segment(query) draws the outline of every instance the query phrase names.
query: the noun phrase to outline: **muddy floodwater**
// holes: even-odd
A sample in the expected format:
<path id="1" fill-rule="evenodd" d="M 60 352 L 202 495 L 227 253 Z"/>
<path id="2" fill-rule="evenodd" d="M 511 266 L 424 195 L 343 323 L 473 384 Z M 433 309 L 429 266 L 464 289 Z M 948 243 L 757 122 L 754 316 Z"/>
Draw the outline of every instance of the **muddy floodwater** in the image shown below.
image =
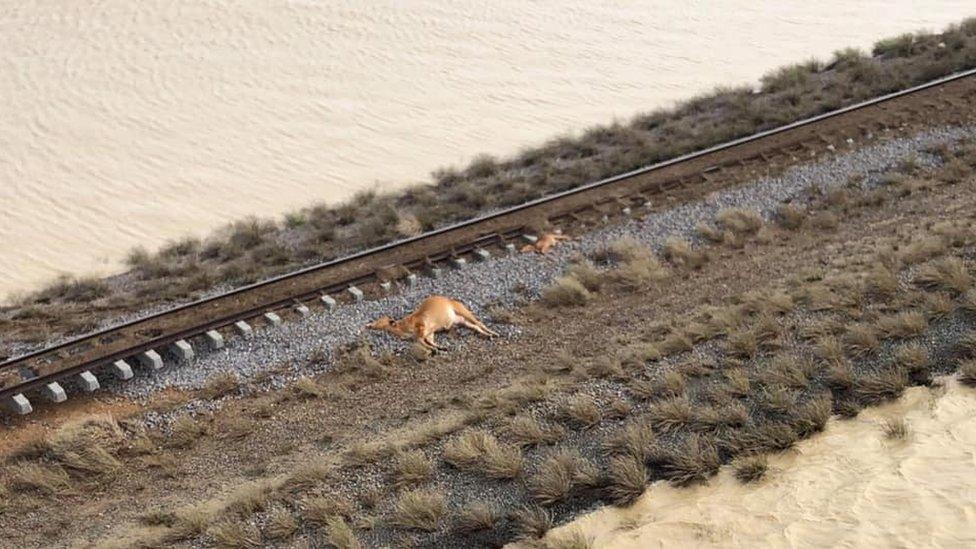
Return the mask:
<path id="1" fill-rule="evenodd" d="M 784 2 L 780 1 L 598 2 L 451 1 L 183 0 L 0 0 L 0 296 L 27 290 L 63 272 L 104 274 L 119 270 L 127 250 L 138 244 L 152 249 L 173 238 L 203 234 L 231 220 L 251 214 L 276 216 L 314 201 L 335 201 L 366 187 L 390 188 L 424 179 L 433 168 L 465 162 L 481 151 L 503 156 L 548 137 L 630 116 L 724 84 L 751 83 L 771 67 L 816 56 L 825 58 L 844 45 L 867 47 L 878 37 L 921 29 L 937 30 L 974 12 L 971 0 Z"/>
<path id="2" fill-rule="evenodd" d="M 633 506 L 627 509 L 603 508 L 551 533 L 561 537 L 577 531 L 593 541 L 593 547 L 623 549 L 666 547 L 930 547 L 953 548 L 976 547 L 976 391 L 949 379 L 939 389 L 913 388 L 895 403 L 865 410 L 855 420 L 831 420 L 825 432 L 797 444 L 794 450 L 770 458 L 768 478 L 750 486 L 739 483 L 726 468 L 706 485 L 690 488 L 674 488 L 664 483 L 653 484 Z M 888 440 L 881 427 L 882 421 L 904 419 L 909 431 L 906 440 Z"/>

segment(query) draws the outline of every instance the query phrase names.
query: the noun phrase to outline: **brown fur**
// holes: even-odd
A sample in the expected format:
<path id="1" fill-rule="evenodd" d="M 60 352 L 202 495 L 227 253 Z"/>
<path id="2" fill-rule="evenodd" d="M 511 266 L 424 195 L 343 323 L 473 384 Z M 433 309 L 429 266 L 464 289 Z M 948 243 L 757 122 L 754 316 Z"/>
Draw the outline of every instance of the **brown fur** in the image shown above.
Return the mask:
<path id="1" fill-rule="evenodd" d="M 563 241 L 570 240 L 570 237 L 561 234 L 553 233 L 545 233 L 533 244 L 527 244 L 520 250 L 523 252 L 536 252 L 541 254 L 545 254 L 559 242 Z"/>
<path id="2" fill-rule="evenodd" d="M 464 326 L 486 337 L 493 337 L 499 335 L 491 330 L 475 317 L 467 307 L 455 300 L 442 296 L 434 296 L 426 298 L 415 311 L 399 320 L 394 320 L 388 316 L 384 316 L 367 325 L 366 328 L 386 331 L 404 339 L 414 338 L 423 346 L 433 350 L 444 350 L 436 344 L 434 337 L 436 332 L 451 329 L 456 325 Z"/>

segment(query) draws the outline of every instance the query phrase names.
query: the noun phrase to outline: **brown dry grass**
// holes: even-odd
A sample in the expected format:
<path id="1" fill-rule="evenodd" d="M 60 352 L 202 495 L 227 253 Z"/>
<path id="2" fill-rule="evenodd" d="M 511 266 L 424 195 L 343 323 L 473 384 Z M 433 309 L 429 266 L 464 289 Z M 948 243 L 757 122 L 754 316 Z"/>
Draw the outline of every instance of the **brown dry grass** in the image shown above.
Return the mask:
<path id="1" fill-rule="evenodd" d="M 628 454 L 611 457 L 609 468 L 609 482 L 606 492 L 612 502 L 616 505 L 629 505 L 638 499 L 645 489 L 649 480 L 643 460 L 636 459 Z"/>
<path id="2" fill-rule="evenodd" d="M 415 490 L 403 493 L 398 499 L 393 510 L 392 523 L 402 528 L 429 531 L 433 531 L 437 529 L 446 512 L 446 505 L 445 496 L 441 491 L 427 490 Z"/>
<path id="3" fill-rule="evenodd" d="M 740 481 L 744 483 L 750 483 L 759 481 L 765 476 L 768 470 L 768 458 L 764 455 L 754 455 L 752 456 L 745 456 L 734 460 L 731 465 L 735 477 Z"/>

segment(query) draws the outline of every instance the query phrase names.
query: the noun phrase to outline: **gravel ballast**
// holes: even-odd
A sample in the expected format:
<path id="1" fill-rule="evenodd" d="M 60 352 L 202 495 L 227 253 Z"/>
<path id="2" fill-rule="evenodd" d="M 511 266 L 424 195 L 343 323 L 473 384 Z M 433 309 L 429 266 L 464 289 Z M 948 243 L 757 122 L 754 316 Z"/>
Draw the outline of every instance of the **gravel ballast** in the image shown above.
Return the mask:
<path id="1" fill-rule="evenodd" d="M 422 277 L 413 288 L 401 288 L 389 297 L 340 306 L 333 311 L 317 310 L 301 321 L 288 322 L 277 328 L 260 328 L 251 340 L 231 339 L 225 349 L 212 353 L 198 348 L 199 356 L 188 364 L 172 365 L 159 372 L 140 371 L 134 379 L 124 384 L 102 377 L 107 389 L 126 396 L 144 399 L 155 392 L 170 387 L 189 389 L 200 388 L 217 373 L 234 372 L 244 380 L 262 371 L 290 364 L 288 373 L 274 375 L 270 385 L 278 388 L 291 379 L 329 369 L 335 347 L 366 338 L 376 351 L 404 349 L 407 344 L 385 334 L 365 330 L 364 325 L 382 315 L 400 316 L 409 313 L 421 300 L 432 294 L 443 294 L 462 301 L 484 320 L 489 306 L 511 306 L 528 296 L 535 297 L 565 269 L 571 257 L 596 249 L 622 237 L 631 237 L 657 250 L 669 236 L 695 241 L 694 226 L 700 222 L 712 223 L 717 213 L 724 208 L 740 208 L 759 211 L 768 220 L 780 203 L 801 201 L 811 187 L 827 188 L 846 184 L 857 177 L 865 187 L 878 184 L 883 174 L 909 158 L 922 167 L 936 164 L 937 158 L 923 151 L 939 142 L 951 144 L 963 138 L 976 136 L 976 128 L 940 128 L 903 138 L 895 138 L 788 169 L 780 176 L 762 178 L 687 204 L 578 235 L 545 256 L 522 254 L 502 257 L 499 249 L 492 261 L 469 263 L 462 269 L 445 269 L 439 279 Z M 492 327 L 506 337 L 518 336 L 518 328 L 507 324 Z M 463 345 L 463 338 L 441 339 L 449 346 Z M 314 352 L 321 360 L 309 363 Z"/>

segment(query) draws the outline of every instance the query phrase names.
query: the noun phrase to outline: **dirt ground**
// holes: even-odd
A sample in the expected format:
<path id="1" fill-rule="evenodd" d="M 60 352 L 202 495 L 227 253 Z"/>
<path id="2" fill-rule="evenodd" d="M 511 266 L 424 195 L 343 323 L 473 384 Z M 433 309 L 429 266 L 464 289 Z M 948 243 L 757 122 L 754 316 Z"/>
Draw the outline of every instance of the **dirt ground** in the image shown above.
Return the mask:
<path id="1" fill-rule="evenodd" d="M 888 199 L 878 205 L 839 207 L 841 222 L 836 230 L 805 229 L 798 231 L 770 228 L 765 242 L 753 240 L 740 249 L 718 246 L 710 248 L 710 261 L 698 271 L 674 271 L 668 282 L 636 295 L 625 291 L 600 292 L 587 306 L 564 311 L 529 305 L 497 316 L 520 326 L 523 334 L 513 341 L 470 340 L 463 348 L 419 361 L 404 353 L 372 377 L 357 371 L 327 373 L 316 380 L 327 392 L 319 398 L 300 398 L 291 389 L 228 400 L 220 410 L 202 419 L 207 430 L 185 448 L 170 448 L 164 435 L 148 434 L 154 448 L 145 452 L 119 452 L 124 467 L 109 476 L 79 482 L 55 495 L 0 493 L 0 534 L 9 546 L 40 547 L 85 546 L 144 532 L 147 512 L 216 499 L 248 481 L 287 472 L 300 462 L 340 462 L 340 453 L 356 443 L 386 437 L 434 419 L 469 414 L 472 400 L 550 366 L 557 356 L 567 353 L 580 363 L 636 340 L 652 323 L 681 318 L 703 305 L 717 305 L 749 290 L 784 285 L 812 273 L 823 275 L 855 263 L 894 238 L 912 235 L 943 219 L 973 218 L 976 199 L 976 179 Z M 149 410 L 164 410 L 179 405 L 188 395 L 163 395 L 144 409 L 124 400 L 104 397 L 73 401 L 70 408 L 47 409 L 0 434 L 0 453 L 8 455 L 30 439 L 49 433 L 66 419 L 95 413 L 109 413 L 121 421 L 138 419 Z"/>

